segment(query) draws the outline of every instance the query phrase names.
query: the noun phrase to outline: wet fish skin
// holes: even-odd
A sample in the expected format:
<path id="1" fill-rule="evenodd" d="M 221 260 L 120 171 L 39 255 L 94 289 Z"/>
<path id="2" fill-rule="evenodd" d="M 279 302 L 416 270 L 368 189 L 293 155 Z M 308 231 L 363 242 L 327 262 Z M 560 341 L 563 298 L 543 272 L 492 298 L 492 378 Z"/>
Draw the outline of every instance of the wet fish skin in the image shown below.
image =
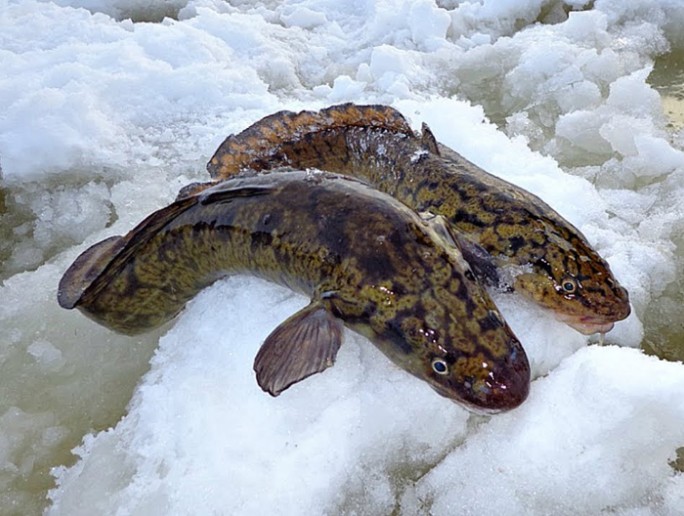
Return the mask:
<path id="1" fill-rule="evenodd" d="M 479 168 L 454 151 L 436 141 L 428 127 L 423 123 L 422 135 L 416 135 L 399 112 L 387 106 L 363 106 L 344 104 L 321 110 L 296 113 L 284 111 L 265 117 L 240 133 L 227 137 L 206 166 L 213 179 L 224 179 L 244 169 L 265 170 L 284 165 L 299 168 L 311 167 L 359 177 L 418 211 L 428 211 L 445 217 L 456 233 L 465 237 L 458 241 L 476 269 L 483 253 L 467 253 L 469 245 L 485 251 L 491 258 L 491 264 L 481 262 L 482 268 L 513 271 L 510 287 L 541 306 L 554 312 L 558 318 L 585 334 L 610 331 L 616 321 L 626 318 L 630 312 L 628 293 L 614 278 L 609 266 L 591 246 L 580 232 L 538 197 Z"/>
<path id="2" fill-rule="evenodd" d="M 477 281 L 455 245 L 444 238 L 439 219 L 426 222 L 400 202 L 353 179 L 326 173 L 296 171 L 230 179 L 209 188 L 187 189 L 176 202 L 152 214 L 126 235 L 107 239 L 83 252 L 61 279 L 57 298 L 63 308 L 77 308 L 99 323 L 118 332 L 133 334 L 151 329 L 173 318 L 196 293 L 226 274 L 249 273 L 289 287 L 312 297 L 311 304 L 280 325 L 266 340 L 254 361 L 258 383 L 275 396 L 293 384 L 332 365 L 340 344 L 341 324 L 369 338 L 382 352 L 403 369 L 427 382 L 439 393 L 477 411 L 494 412 L 514 408 L 524 401 L 529 391 L 530 369 L 524 350 L 485 291 Z"/>

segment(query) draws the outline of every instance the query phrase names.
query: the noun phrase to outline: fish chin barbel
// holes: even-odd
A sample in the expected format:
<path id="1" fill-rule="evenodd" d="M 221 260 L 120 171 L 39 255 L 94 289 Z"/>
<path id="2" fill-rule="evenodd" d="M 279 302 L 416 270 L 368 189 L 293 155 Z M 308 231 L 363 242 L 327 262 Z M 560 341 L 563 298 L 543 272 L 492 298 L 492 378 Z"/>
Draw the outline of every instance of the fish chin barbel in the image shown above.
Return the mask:
<path id="1" fill-rule="evenodd" d="M 62 308 L 77 308 L 98 323 L 119 332 L 133 334 L 151 329 L 173 318 L 196 293 L 226 274 L 249 273 L 289 287 L 311 297 L 310 304 L 278 326 L 267 338 L 256 356 L 254 367 L 259 385 L 274 396 L 301 380 L 332 365 L 340 345 L 343 325 L 367 337 L 393 362 L 430 385 L 440 394 L 477 411 L 494 412 L 511 409 L 523 402 L 529 392 L 530 368 L 523 348 L 451 240 L 440 217 L 426 221 L 398 201 L 352 179 L 325 173 L 290 172 L 233 178 L 206 189 L 206 185 L 186 189 L 173 204 L 150 215 L 126 235 L 107 239 L 84 251 L 65 273 L 59 284 L 58 299 Z"/>
<path id="2" fill-rule="evenodd" d="M 416 135 L 399 112 L 387 106 L 364 106 L 344 104 L 317 111 L 279 112 L 264 118 L 238 134 L 227 137 L 206 166 L 215 180 L 225 179 L 245 169 L 266 170 L 282 166 L 301 168 L 311 167 L 361 178 L 380 190 L 395 197 L 416 211 L 441 215 L 447 220 L 466 258 L 480 277 L 495 284 L 509 276 L 500 286 L 514 290 L 541 306 L 552 311 L 556 317 L 584 334 L 604 333 L 630 314 L 628 294 L 613 276 L 607 263 L 592 248 L 582 233 L 536 196 L 516 186 L 487 173 L 451 149 L 438 143 L 427 126 L 423 123 L 422 135 Z"/>

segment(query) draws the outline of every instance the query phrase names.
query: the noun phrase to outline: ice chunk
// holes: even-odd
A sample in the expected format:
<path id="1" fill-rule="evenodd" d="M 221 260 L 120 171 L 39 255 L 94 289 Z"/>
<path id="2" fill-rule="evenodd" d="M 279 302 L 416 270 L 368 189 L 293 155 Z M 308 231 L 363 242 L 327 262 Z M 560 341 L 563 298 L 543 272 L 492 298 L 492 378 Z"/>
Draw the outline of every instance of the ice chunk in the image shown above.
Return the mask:
<path id="1" fill-rule="evenodd" d="M 64 365 L 65 361 L 60 350 L 46 340 L 39 339 L 28 346 L 27 351 L 36 361 L 43 368 L 50 370 L 55 370 L 60 368 Z"/>
<path id="2" fill-rule="evenodd" d="M 327 19 L 325 14 L 319 11 L 315 11 L 306 7 L 295 7 L 289 11 L 291 12 L 281 14 L 281 18 L 285 25 L 285 26 L 290 27 L 294 26 L 309 29 L 321 26 L 327 23 Z"/>

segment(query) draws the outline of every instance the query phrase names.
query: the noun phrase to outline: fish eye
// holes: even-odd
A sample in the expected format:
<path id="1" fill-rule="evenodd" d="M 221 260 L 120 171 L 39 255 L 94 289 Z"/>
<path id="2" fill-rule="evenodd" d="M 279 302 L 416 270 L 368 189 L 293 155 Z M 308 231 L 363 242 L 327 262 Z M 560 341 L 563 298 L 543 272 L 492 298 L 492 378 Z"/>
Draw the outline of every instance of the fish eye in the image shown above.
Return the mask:
<path id="1" fill-rule="evenodd" d="M 573 293 L 576 291 L 577 287 L 577 282 L 572 278 L 567 277 L 562 280 L 561 284 L 562 290 L 566 293 Z"/>
<path id="2" fill-rule="evenodd" d="M 432 362 L 432 367 L 433 369 L 437 374 L 444 375 L 448 374 L 448 365 L 446 361 L 440 358 L 435 358 Z"/>

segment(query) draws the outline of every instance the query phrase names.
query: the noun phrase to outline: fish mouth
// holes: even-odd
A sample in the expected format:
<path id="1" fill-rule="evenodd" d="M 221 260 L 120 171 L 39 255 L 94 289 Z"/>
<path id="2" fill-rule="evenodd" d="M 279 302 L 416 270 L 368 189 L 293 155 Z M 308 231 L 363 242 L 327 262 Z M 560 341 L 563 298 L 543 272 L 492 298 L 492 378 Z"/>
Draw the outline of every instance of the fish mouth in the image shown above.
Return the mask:
<path id="1" fill-rule="evenodd" d="M 485 405 L 473 406 L 469 410 L 478 410 L 484 414 L 495 414 L 511 410 L 517 408 L 527 399 L 530 388 L 530 381 L 529 364 L 527 367 L 522 369 L 517 368 L 512 371 L 504 373 L 496 373 L 492 372 L 479 389 L 483 393 L 486 400 Z"/>
<path id="2" fill-rule="evenodd" d="M 583 316 L 556 314 L 556 318 L 568 325 L 577 331 L 585 335 L 590 335 L 598 333 L 603 334 L 607 333 L 613 329 L 615 321 L 606 319 L 607 318 L 592 316 Z"/>
<path id="3" fill-rule="evenodd" d="M 526 399 L 529 393 L 530 383 L 529 375 L 523 375 L 516 374 L 503 380 L 494 378 L 490 378 L 484 382 L 484 385 L 476 387 L 477 395 L 470 399 L 466 398 L 456 399 L 452 398 L 452 401 L 473 413 L 481 415 L 492 415 L 512 410 L 520 406 Z"/>
<path id="4" fill-rule="evenodd" d="M 454 397 L 451 392 L 442 389 L 436 385 L 430 385 L 440 395 L 448 399 L 455 404 L 471 413 L 478 415 L 493 415 L 511 410 L 516 407 L 522 402 L 514 404 L 510 406 L 487 406 L 486 403 L 481 400 L 474 401 L 463 397 Z"/>

